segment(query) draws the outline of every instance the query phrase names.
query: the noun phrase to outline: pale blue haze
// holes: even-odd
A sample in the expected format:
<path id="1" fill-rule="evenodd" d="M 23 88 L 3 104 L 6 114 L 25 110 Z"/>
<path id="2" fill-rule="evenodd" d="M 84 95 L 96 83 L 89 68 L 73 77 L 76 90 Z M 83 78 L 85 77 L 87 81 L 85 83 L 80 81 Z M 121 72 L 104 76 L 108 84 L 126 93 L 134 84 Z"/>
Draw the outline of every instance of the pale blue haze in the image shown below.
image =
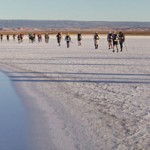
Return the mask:
<path id="1" fill-rule="evenodd" d="M 0 0 L 0 19 L 21 19 L 42 20 L 71 20 L 92 21 L 146 21 L 150 22 L 150 0 Z"/>

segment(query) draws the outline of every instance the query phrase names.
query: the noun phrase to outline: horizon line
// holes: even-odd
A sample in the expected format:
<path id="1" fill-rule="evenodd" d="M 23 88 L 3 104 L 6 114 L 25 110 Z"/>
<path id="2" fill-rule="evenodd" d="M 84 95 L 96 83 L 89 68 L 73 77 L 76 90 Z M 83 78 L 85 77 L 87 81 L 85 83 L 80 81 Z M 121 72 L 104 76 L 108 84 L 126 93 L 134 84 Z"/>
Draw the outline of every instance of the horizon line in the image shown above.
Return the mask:
<path id="1" fill-rule="evenodd" d="M 150 23 L 150 21 L 107 21 L 93 20 L 60 20 L 62 19 L 58 20 L 54 20 L 42 19 L 37 20 L 39 19 L 0 19 L 0 21 L 66 21 L 79 22 L 129 22 L 142 23 Z"/>

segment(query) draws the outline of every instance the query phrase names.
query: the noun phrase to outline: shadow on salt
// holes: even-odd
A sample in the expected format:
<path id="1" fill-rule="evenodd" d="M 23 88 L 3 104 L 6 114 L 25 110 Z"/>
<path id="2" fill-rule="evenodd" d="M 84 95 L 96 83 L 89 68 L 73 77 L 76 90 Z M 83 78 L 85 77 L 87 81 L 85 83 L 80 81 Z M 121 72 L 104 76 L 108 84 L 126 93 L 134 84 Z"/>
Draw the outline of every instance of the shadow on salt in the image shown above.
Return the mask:
<path id="1" fill-rule="evenodd" d="M 9 78 L 4 74 L 0 72 L 0 149 L 5 150 L 27 150 L 28 148 L 28 125 L 27 120 L 26 111 L 18 96 L 16 94 L 12 86 L 11 85 Z"/>

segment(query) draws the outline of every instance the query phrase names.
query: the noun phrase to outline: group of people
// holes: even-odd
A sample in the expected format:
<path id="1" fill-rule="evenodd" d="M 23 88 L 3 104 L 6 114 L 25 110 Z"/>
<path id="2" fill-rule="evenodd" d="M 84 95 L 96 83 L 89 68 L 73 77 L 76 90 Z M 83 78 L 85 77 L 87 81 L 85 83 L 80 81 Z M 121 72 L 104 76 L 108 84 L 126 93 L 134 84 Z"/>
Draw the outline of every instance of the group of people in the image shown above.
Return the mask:
<path id="1" fill-rule="evenodd" d="M 115 52 L 115 49 L 118 53 L 119 51 L 118 45 L 120 45 L 120 50 L 122 53 L 123 49 L 123 44 L 125 41 L 125 37 L 123 33 L 124 32 L 119 32 L 118 35 L 116 31 L 112 32 L 109 32 L 107 35 L 108 49 L 112 49 L 113 52 Z M 94 37 L 94 43 L 95 49 L 98 49 L 100 37 L 98 33 L 99 32 L 95 32 Z M 71 41 L 73 43 L 71 40 L 71 37 L 69 33 L 67 33 L 65 37 L 65 39 L 67 47 L 68 49 L 70 46 Z M 59 33 L 56 35 L 58 46 L 61 46 L 62 34 L 61 32 L 57 32 Z M 28 36 L 31 43 L 35 42 L 36 36 L 36 34 L 30 33 Z M 78 46 L 81 46 L 82 36 L 81 32 L 80 34 L 79 32 L 77 35 Z M 19 34 L 17 37 L 18 39 L 18 43 L 24 42 L 23 41 L 23 34 Z M 49 34 L 47 33 L 46 32 L 44 36 L 45 40 L 45 43 L 48 43 L 49 41 Z M 42 36 L 41 34 L 37 34 L 38 42 L 42 42 Z M 3 40 L 3 36 L 2 34 L 0 35 L 1 41 Z M 9 35 L 6 35 L 7 40 L 9 41 Z M 14 41 L 16 35 L 14 33 L 13 37 Z"/>
<path id="2" fill-rule="evenodd" d="M 9 41 L 10 36 L 8 35 L 6 35 L 7 42 L 8 41 Z M 3 39 L 3 34 L 1 34 L 0 36 L 1 42 Z"/>
<path id="3" fill-rule="evenodd" d="M 118 35 L 115 30 L 113 33 L 111 32 L 108 33 L 107 37 L 108 45 L 109 49 L 113 49 L 113 51 L 114 53 L 116 48 L 117 52 L 119 52 L 118 43 L 120 46 L 120 50 L 122 53 L 123 49 L 123 44 L 125 41 L 125 37 L 123 33 L 121 32 L 120 31 Z"/>
<path id="4" fill-rule="evenodd" d="M 112 32 L 109 32 L 107 36 L 108 45 L 108 49 L 113 49 L 113 51 L 114 53 L 116 48 L 117 52 L 119 52 L 118 43 L 120 46 L 120 50 L 122 53 L 123 49 L 123 44 L 125 41 L 125 37 L 123 33 L 124 32 L 119 32 L 117 35 L 116 31 Z M 98 33 L 99 32 L 95 32 L 94 37 L 94 43 L 95 49 L 98 49 L 100 37 Z M 81 33 L 78 33 L 77 36 L 78 46 L 82 46 L 81 45 L 82 36 Z M 69 43 L 71 42 L 71 38 L 69 34 L 67 34 L 65 38 L 65 39 L 67 43 L 67 48 L 69 48 Z"/>
<path id="5" fill-rule="evenodd" d="M 123 33 L 123 32 L 120 31 L 117 35 L 117 32 L 115 31 L 113 32 L 109 32 L 107 35 L 108 49 L 113 49 L 113 51 L 114 53 L 116 48 L 117 52 L 119 52 L 118 43 L 120 46 L 120 52 L 124 51 L 123 50 L 123 44 L 125 41 L 125 37 Z M 98 45 L 100 38 L 97 32 L 94 34 L 94 41 L 95 49 L 98 49 Z"/>

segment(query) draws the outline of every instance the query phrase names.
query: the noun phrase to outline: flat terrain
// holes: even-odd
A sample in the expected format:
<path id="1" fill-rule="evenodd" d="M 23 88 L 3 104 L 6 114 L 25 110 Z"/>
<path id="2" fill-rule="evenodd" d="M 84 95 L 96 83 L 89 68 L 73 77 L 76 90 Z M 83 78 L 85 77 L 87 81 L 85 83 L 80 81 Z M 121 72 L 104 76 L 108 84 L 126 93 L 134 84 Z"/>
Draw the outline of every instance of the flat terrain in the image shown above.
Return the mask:
<path id="1" fill-rule="evenodd" d="M 44 41 L 41 43 L 29 43 L 27 37 L 23 43 L 19 44 L 11 39 L 8 43 L 5 39 L 0 45 L 0 66 L 10 78 L 18 93 L 22 97 L 23 101 L 29 110 L 29 118 L 31 122 L 32 134 L 31 141 L 37 146 L 36 149 L 41 150 L 94 150 L 148 150 L 150 146 L 150 47 L 149 45 L 150 37 L 140 36 L 126 36 L 126 47 L 123 52 L 115 53 L 108 49 L 106 36 L 101 36 L 100 42 L 98 51 L 94 49 L 93 36 L 83 36 L 82 47 L 77 46 L 76 36 L 73 36 L 71 45 L 69 49 L 66 48 L 66 44 L 63 38 L 61 47 L 58 47 L 55 36 L 51 36 L 48 45 Z"/>

